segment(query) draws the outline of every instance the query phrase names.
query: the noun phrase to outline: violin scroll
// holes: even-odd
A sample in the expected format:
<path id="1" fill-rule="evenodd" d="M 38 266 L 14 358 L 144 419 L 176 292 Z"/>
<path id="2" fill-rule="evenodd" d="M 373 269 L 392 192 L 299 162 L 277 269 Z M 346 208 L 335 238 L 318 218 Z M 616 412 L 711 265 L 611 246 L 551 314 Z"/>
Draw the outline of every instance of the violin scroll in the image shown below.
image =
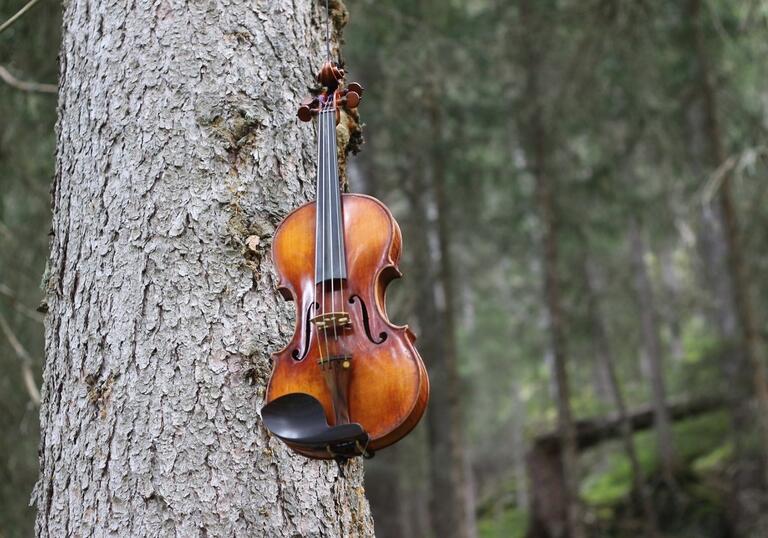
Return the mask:
<path id="1" fill-rule="evenodd" d="M 323 87 L 327 88 L 328 92 L 332 92 L 336 90 L 338 86 L 342 83 L 345 73 L 344 69 L 336 62 L 327 61 L 322 66 L 317 76 L 317 80 Z"/>
<path id="2" fill-rule="evenodd" d="M 319 113 L 322 107 L 331 99 L 335 99 L 335 105 L 350 110 L 357 108 L 362 97 L 364 89 L 359 83 L 354 82 L 344 87 L 344 69 L 334 62 L 329 61 L 324 64 L 317 76 L 317 80 L 323 87 L 320 93 L 304 100 L 298 110 L 297 117 L 304 122 L 308 122 Z"/>

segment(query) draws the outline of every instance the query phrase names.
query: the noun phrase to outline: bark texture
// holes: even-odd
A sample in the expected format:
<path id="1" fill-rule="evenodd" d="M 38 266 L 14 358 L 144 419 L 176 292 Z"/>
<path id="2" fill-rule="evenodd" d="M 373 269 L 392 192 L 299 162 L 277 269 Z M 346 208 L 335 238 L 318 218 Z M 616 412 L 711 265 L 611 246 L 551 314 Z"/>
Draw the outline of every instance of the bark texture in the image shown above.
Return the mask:
<path id="1" fill-rule="evenodd" d="M 292 309 L 276 292 L 269 247 L 274 228 L 286 213 L 310 197 L 314 188 L 314 129 L 295 120 L 295 106 L 306 93 L 322 56 L 323 16 L 315 2 L 232 1 L 225 4 L 167 1 L 129 5 L 72 0 L 65 5 L 59 103 L 57 170 L 53 191 L 53 233 L 47 281 L 46 363 L 43 390 L 40 478 L 35 491 L 38 536 L 371 536 L 374 531 L 362 485 L 362 464 L 351 463 L 342 479 L 335 464 L 307 460 L 292 454 L 263 428 L 258 415 L 269 371 L 269 353 L 281 347 L 293 331 Z"/>

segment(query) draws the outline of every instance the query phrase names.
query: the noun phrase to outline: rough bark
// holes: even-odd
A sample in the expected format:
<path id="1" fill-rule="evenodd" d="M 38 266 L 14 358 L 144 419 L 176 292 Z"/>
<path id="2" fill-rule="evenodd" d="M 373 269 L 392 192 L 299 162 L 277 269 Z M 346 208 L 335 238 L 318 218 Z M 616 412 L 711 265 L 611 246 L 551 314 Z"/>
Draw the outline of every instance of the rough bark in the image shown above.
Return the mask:
<path id="1" fill-rule="evenodd" d="M 362 485 L 362 464 L 350 463 L 342 479 L 335 464 L 307 460 L 294 455 L 263 428 L 258 415 L 269 370 L 269 353 L 283 345 L 293 331 L 291 309 L 278 295 L 268 247 L 274 228 L 286 213 L 311 196 L 314 186 L 314 129 L 294 120 L 296 105 L 305 94 L 321 56 L 322 17 L 315 3 L 265 1 L 206 4 L 165 1 L 153 4 L 125 5 L 73 0 L 65 5 L 60 78 L 57 168 L 53 189 L 53 229 L 47 282 L 46 363 L 42 395 L 40 477 L 35 494 L 38 536 L 371 536 L 373 527 Z"/>
<path id="2" fill-rule="evenodd" d="M 576 434 L 571 407 L 564 320 L 561 301 L 558 237 L 559 230 L 554 188 L 555 184 L 552 174 L 552 141 L 547 129 L 541 95 L 543 88 L 541 81 L 541 54 L 535 47 L 530 36 L 525 31 L 522 46 L 525 55 L 524 66 L 526 77 L 525 96 L 528 107 L 523 128 L 524 142 L 535 181 L 535 204 L 542 230 L 541 243 L 541 255 L 544 274 L 543 291 L 544 301 L 548 317 L 550 344 L 553 357 L 553 378 L 555 383 L 558 429 L 562 442 L 561 458 L 562 462 L 564 507 L 567 515 L 564 519 L 554 518 L 546 524 L 550 536 L 557 537 L 581 538 L 585 536 L 578 497 L 578 456 L 576 448 Z M 524 0 L 520 5 L 521 25 L 526 28 L 532 23 L 530 0 Z M 541 498 L 532 493 L 533 510 L 549 501 L 545 498 Z M 563 529 L 558 523 L 564 521 L 568 523 Z"/>
<path id="3" fill-rule="evenodd" d="M 653 287 L 651 283 L 645 259 L 647 249 L 638 219 L 633 214 L 629 220 L 629 245 L 634 281 L 635 294 L 640 318 L 642 345 L 646 355 L 651 388 L 651 401 L 656 413 L 655 428 L 657 445 L 663 478 L 669 486 L 673 486 L 676 464 L 676 459 L 671 424 L 667 411 L 666 400 L 667 400 L 663 366 L 663 353 Z"/>

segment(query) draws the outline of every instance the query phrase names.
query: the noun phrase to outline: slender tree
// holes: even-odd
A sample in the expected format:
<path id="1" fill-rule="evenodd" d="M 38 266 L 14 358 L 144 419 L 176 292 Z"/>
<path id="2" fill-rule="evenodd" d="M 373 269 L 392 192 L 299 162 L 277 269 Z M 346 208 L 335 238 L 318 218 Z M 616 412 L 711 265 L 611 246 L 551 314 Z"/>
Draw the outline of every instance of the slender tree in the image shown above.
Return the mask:
<path id="1" fill-rule="evenodd" d="M 619 417 L 621 441 L 632 471 L 633 495 L 640 509 L 637 511 L 642 514 L 646 536 L 651 537 L 658 536 L 655 510 L 645 482 L 645 476 L 638 457 L 634 441 L 632 425 L 628 413 L 625 399 L 617 372 L 616 361 L 603 314 L 600 305 L 596 281 L 595 270 L 588 256 L 584 262 L 584 275 L 586 295 L 587 313 L 590 322 L 596 353 L 608 383 L 609 391 Z"/>
<path id="2" fill-rule="evenodd" d="M 526 30 L 523 35 L 521 49 L 524 55 L 524 68 L 526 79 L 524 92 L 528 108 L 523 115 L 523 142 L 535 182 L 535 204 L 542 230 L 541 239 L 541 255 L 543 270 L 543 300 L 547 314 L 551 349 L 553 357 L 553 377 L 555 385 L 558 426 L 562 449 L 562 461 L 567 529 L 560 529 L 555 526 L 549 531 L 552 536 L 567 536 L 571 538 L 581 538 L 585 536 L 578 497 L 578 457 L 575 425 L 571 407 L 564 320 L 559 272 L 559 248 L 558 241 L 559 225 L 553 174 L 552 153 L 553 147 L 545 116 L 545 109 L 542 97 L 541 53 Z M 527 29 L 537 22 L 533 20 L 530 0 L 523 0 L 520 4 L 521 26 Z M 546 501 L 546 499 L 533 499 L 533 503 Z"/>
<path id="3" fill-rule="evenodd" d="M 717 92 L 713 82 L 715 74 L 711 68 L 704 30 L 705 21 L 701 0 L 689 0 L 687 18 L 692 26 L 690 34 L 696 69 L 696 92 L 702 100 L 706 144 L 710 158 L 709 169 L 719 180 L 718 198 L 722 232 L 727 250 L 728 277 L 730 281 L 734 306 L 740 332 L 740 342 L 743 355 L 751 366 L 754 391 L 759 408 L 757 417 L 764 455 L 764 483 L 768 485 L 768 370 L 763 353 L 757 318 L 751 299 L 751 279 L 743 250 L 736 205 L 734 198 L 732 170 L 727 166 L 725 146 L 721 132 Z"/>
<path id="4" fill-rule="evenodd" d="M 674 486 L 674 478 L 676 466 L 676 459 L 672 431 L 672 425 L 667 406 L 667 391 L 664 375 L 663 354 L 656 301 L 646 262 L 647 248 L 639 220 L 635 215 L 631 215 L 629 221 L 629 247 L 634 279 L 634 290 L 639 313 L 642 344 L 647 363 L 651 388 L 651 401 L 654 411 L 657 447 L 664 479 L 669 486 Z"/>
<path id="5" fill-rule="evenodd" d="M 457 382 L 450 370 L 456 365 L 446 364 L 450 360 L 455 360 L 455 350 L 447 351 L 450 344 L 445 338 L 449 334 L 443 308 L 440 303 L 445 291 L 441 280 L 439 262 L 435 257 L 431 245 L 439 233 L 428 217 L 429 210 L 427 198 L 431 191 L 430 183 L 422 180 L 414 180 L 408 188 L 414 229 L 420 231 L 411 235 L 411 243 L 417 268 L 416 275 L 420 295 L 417 303 L 416 314 L 420 327 L 419 348 L 427 363 L 429 369 L 431 384 L 430 407 L 426 416 L 429 435 L 430 487 L 431 493 L 429 507 L 431 525 L 435 536 L 456 537 L 465 536 L 464 504 L 462 494 L 460 450 L 455 446 L 458 441 L 455 425 L 456 417 L 456 392 L 452 386 Z"/>
<path id="6" fill-rule="evenodd" d="M 447 176 L 445 164 L 448 157 L 443 147 L 442 111 L 437 105 L 437 91 L 431 93 L 430 120 L 433 143 L 431 157 L 431 186 L 435 201 L 436 227 L 436 235 L 439 259 L 436 284 L 439 288 L 438 292 L 441 299 L 438 304 L 443 327 L 444 353 L 442 359 L 447 377 L 449 398 L 451 454 L 452 470 L 455 474 L 460 507 L 458 514 L 460 526 L 458 530 L 460 536 L 471 538 L 476 535 L 474 513 L 474 496 L 471 490 L 471 483 L 467 476 L 469 467 L 466 453 L 460 396 L 462 393 L 458 371 L 458 354 L 456 338 L 456 307 L 454 297 L 456 290 L 454 286 L 454 263 L 451 246 L 451 233 L 449 209 L 446 191 Z"/>
<path id="7" fill-rule="evenodd" d="M 315 163 L 313 129 L 295 121 L 295 109 L 323 58 L 324 14 L 317 3 L 231 2 L 226 5 L 171 2 L 128 6 L 71 0 L 64 11 L 51 252 L 45 283 L 47 295 L 46 355 L 41 414 L 40 478 L 35 493 L 38 536 L 104 535 L 139 536 L 370 536 L 374 532 L 362 486 L 362 464 L 350 463 L 343 478 L 335 464 L 298 458 L 262 427 L 258 414 L 269 372 L 269 353 L 283 345 L 292 330 L 290 309 L 274 291 L 276 281 L 269 254 L 270 237 L 282 216 L 312 195 Z M 341 2 L 332 2 L 336 22 L 343 20 Z"/>

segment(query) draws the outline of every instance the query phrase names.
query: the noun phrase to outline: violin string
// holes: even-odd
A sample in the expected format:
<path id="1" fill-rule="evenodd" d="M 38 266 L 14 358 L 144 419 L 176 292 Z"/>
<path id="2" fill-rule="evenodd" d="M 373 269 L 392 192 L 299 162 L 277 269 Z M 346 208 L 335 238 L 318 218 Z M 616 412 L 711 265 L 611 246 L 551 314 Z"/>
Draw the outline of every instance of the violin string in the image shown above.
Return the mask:
<path id="1" fill-rule="evenodd" d="M 323 238 L 320 238 L 320 248 L 318 248 L 318 240 L 317 235 L 321 230 L 320 223 L 321 213 L 320 209 L 321 203 L 320 199 L 316 197 L 316 228 L 315 226 L 316 239 L 315 243 L 316 249 L 315 263 L 316 273 L 322 275 L 324 272 L 324 247 L 322 242 Z M 322 113 L 317 124 L 318 131 L 317 136 L 318 140 L 317 161 L 317 171 L 316 194 L 320 194 L 322 171 L 321 165 L 323 130 Z M 320 363 L 322 366 L 324 359 L 323 354 L 322 343 L 320 340 L 320 328 L 315 323 L 317 334 Z M 321 294 L 320 315 L 324 314 L 324 281 L 321 285 L 322 289 Z M 318 304 L 317 299 L 317 284 L 314 285 L 314 300 L 313 305 Z M 315 313 L 317 316 L 317 309 Z"/>
<path id="2" fill-rule="evenodd" d="M 345 256 L 344 239 L 344 233 L 342 203 L 338 174 L 338 168 L 335 168 L 336 172 L 332 181 L 334 181 L 334 196 L 336 196 L 338 201 L 338 218 L 336 224 L 335 231 L 338 243 L 338 258 L 340 273 L 339 287 L 340 295 L 341 312 L 345 315 L 345 302 L 343 284 L 345 276 L 341 274 L 343 270 L 344 265 L 342 256 Z M 334 151 L 337 152 L 338 150 L 334 143 Z M 338 105 L 334 102 L 335 108 Z M 335 119 L 335 110 L 334 117 Z"/>
<path id="3" fill-rule="evenodd" d="M 328 150 L 328 186 L 326 199 L 331 207 L 331 209 L 328 213 L 328 226 L 327 231 L 332 233 L 331 230 L 333 226 L 332 218 L 334 213 L 331 198 L 333 191 L 333 164 L 336 157 L 336 150 L 334 142 L 335 138 L 335 102 L 335 94 L 331 94 L 330 99 L 326 104 L 330 113 L 326 112 L 330 124 L 326 126 L 326 131 Z M 331 267 L 331 280 L 330 284 L 331 292 L 331 308 L 333 319 L 334 340 L 338 340 L 338 336 L 335 318 L 335 300 L 334 279 L 335 275 L 334 271 L 333 240 L 329 237 L 331 244 L 330 259 Z M 326 28 L 326 46 L 327 60 L 331 61 L 330 25 L 331 12 L 329 6 L 329 0 L 325 0 L 326 16 L 325 24 Z M 340 280 L 341 301 L 343 310 L 343 285 Z M 340 264 L 339 268 L 341 271 L 341 263 L 339 259 Z"/>
<path id="4" fill-rule="evenodd" d="M 328 203 L 329 210 L 327 216 L 328 218 L 326 231 L 329 233 L 330 253 L 330 265 L 331 270 L 330 274 L 331 306 L 332 315 L 335 317 L 335 292 L 334 287 L 335 273 L 334 268 L 333 237 L 330 235 L 333 231 L 333 217 L 334 215 L 332 195 L 333 189 L 333 164 L 336 156 L 333 142 L 335 138 L 334 135 L 335 126 L 334 95 L 332 93 L 328 104 L 327 147 L 327 160 L 328 164 L 327 173 L 327 192 L 326 199 Z M 334 318 L 333 329 L 335 341 L 338 337 L 336 324 Z"/>
<path id="5" fill-rule="evenodd" d="M 322 281 L 322 290 L 323 302 L 322 313 L 325 314 L 326 296 L 326 281 L 325 262 L 327 257 L 328 241 L 326 221 L 328 210 L 328 189 L 325 188 L 327 178 L 323 178 L 322 199 L 323 213 L 322 217 L 323 221 L 322 229 L 323 241 L 323 271 L 321 275 Z M 322 139 L 324 143 L 323 151 L 327 161 L 327 157 L 329 142 L 329 134 L 327 122 L 328 112 L 328 101 L 326 100 L 323 107 L 323 112 L 321 115 L 321 123 L 324 123 Z M 326 361 L 331 359 L 330 354 L 327 335 L 327 327 L 323 326 L 323 340 L 325 344 Z M 331 296 L 333 300 L 333 282 L 331 279 Z M 331 264 L 331 276 L 334 269 Z M 321 321 L 325 322 L 324 316 Z M 325 167 L 323 167 L 323 172 L 325 172 Z M 331 263 L 332 265 L 332 255 L 331 258 Z"/>

